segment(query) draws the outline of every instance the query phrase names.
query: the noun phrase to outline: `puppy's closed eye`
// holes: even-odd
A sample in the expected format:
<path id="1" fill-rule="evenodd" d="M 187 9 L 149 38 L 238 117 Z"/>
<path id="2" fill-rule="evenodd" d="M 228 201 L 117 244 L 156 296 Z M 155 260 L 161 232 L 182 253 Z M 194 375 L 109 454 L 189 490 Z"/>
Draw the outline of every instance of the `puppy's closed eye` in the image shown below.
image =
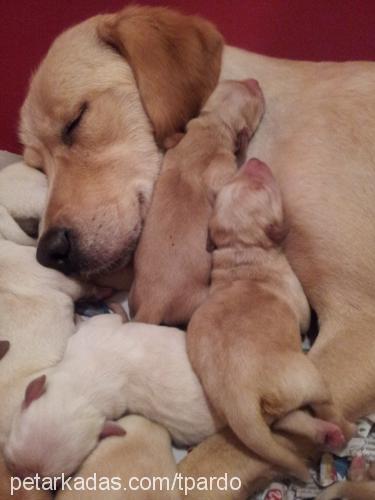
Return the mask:
<path id="1" fill-rule="evenodd" d="M 206 250 L 208 253 L 212 253 L 216 248 L 215 244 L 214 243 L 209 234 L 207 235 Z"/>
<path id="2" fill-rule="evenodd" d="M 89 103 L 85 102 L 81 105 L 79 112 L 75 118 L 71 121 L 63 128 L 61 136 L 63 143 L 67 145 L 67 146 L 71 146 L 73 143 L 73 139 L 74 139 L 73 135 L 74 131 L 79 125 L 84 114 L 88 108 L 88 104 Z"/>

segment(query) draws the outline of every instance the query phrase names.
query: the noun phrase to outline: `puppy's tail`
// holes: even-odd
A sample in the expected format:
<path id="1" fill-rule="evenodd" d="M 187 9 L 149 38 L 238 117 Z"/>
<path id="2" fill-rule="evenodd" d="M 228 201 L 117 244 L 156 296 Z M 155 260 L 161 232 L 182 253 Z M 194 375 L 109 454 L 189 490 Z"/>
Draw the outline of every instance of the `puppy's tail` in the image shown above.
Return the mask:
<path id="1" fill-rule="evenodd" d="M 375 497 L 375 481 L 352 482 L 348 481 L 342 481 L 333 485 L 326 489 L 316 497 L 316 500 L 331 500 L 339 498 L 344 498 L 348 500 L 373 500 Z"/>
<path id="2" fill-rule="evenodd" d="M 275 438 L 270 428 L 267 424 L 262 414 L 261 408 L 259 402 L 252 405 L 246 405 L 246 411 L 237 408 L 238 412 L 233 408 L 231 415 L 227 415 L 228 424 L 243 443 L 251 450 L 262 458 L 279 467 L 301 480 L 305 482 L 309 480 L 310 476 L 308 469 L 302 458 L 298 457 L 295 453 L 280 444 Z"/>

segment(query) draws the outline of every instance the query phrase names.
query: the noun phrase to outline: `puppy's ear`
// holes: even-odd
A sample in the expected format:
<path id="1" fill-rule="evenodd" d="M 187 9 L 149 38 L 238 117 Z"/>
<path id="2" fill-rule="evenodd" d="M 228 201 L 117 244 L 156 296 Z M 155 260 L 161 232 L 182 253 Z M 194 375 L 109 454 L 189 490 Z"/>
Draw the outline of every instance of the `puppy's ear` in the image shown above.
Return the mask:
<path id="1" fill-rule="evenodd" d="M 10 342 L 6 340 L 0 340 L 0 360 L 4 357 L 9 350 L 10 346 Z"/>
<path id="2" fill-rule="evenodd" d="M 131 6 L 116 14 L 102 16 L 99 21 L 97 30 L 100 38 L 115 48 L 120 54 L 124 56 L 132 68 L 138 85 L 143 104 L 153 126 L 157 142 L 162 145 L 164 139 L 174 132 L 182 130 L 187 121 L 197 115 L 202 105 L 216 86 L 220 72 L 223 38 L 211 23 L 199 17 L 187 16 L 166 8 L 155 7 Z"/>
<path id="3" fill-rule="evenodd" d="M 272 172 L 269 166 L 264 162 L 256 158 L 252 158 L 242 165 L 241 170 L 248 175 L 254 177 L 258 176 L 259 177 L 265 177 L 269 178 L 273 176 Z"/>
<path id="4" fill-rule="evenodd" d="M 249 128 L 247 127 L 243 127 L 245 128 L 241 129 L 237 136 L 236 141 L 236 150 L 235 152 L 238 166 L 242 165 L 245 160 L 246 156 L 247 149 L 251 138 L 251 134 Z"/>
<path id="5" fill-rule="evenodd" d="M 102 439 L 113 436 L 122 436 L 126 434 L 126 432 L 119 424 L 114 421 L 108 420 L 107 419 L 104 423 L 103 428 L 99 436 L 99 439 Z"/>
<path id="6" fill-rule="evenodd" d="M 274 192 L 279 194 L 279 187 L 273 174 L 269 166 L 264 162 L 256 158 L 250 158 L 245 164 L 241 166 L 239 173 L 240 174 L 242 173 L 248 176 L 252 181 L 253 187 L 261 189 L 267 186 L 268 187 L 274 190 Z"/>
<path id="7" fill-rule="evenodd" d="M 30 382 L 26 389 L 25 394 L 24 400 L 22 405 L 22 409 L 28 408 L 32 402 L 38 399 L 45 393 L 46 389 L 46 375 L 42 375 Z"/>

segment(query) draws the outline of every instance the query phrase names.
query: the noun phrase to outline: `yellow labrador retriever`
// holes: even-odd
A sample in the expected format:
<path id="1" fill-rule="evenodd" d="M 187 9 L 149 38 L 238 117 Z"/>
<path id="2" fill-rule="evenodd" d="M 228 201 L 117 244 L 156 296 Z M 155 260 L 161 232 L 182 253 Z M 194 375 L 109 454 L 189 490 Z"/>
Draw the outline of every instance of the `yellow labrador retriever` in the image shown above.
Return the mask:
<path id="1" fill-rule="evenodd" d="M 375 347 L 373 340 L 375 315 L 375 64 L 370 62 L 340 63 L 312 63 L 273 59 L 224 45 L 221 36 L 210 23 L 195 17 L 188 17 L 166 9 L 133 6 L 115 14 L 94 17 L 72 28 L 57 38 L 33 78 L 21 115 L 20 137 L 24 144 L 27 163 L 43 169 L 49 177 L 49 199 L 38 249 L 38 258 L 43 264 L 69 272 L 92 274 L 123 266 L 130 260 L 139 237 L 161 161 L 158 145 L 168 135 L 182 128 L 188 119 L 194 116 L 220 79 L 244 79 L 250 75 L 258 80 L 265 94 L 267 109 L 264 119 L 248 151 L 248 157 L 256 156 L 270 164 L 281 187 L 290 229 L 285 249 L 290 262 L 319 318 L 321 332 L 309 356 L 328 382 L 338 407 L 349 419 L 374 411 Z M 227 457 L 226 472 L 240 465 L 229 457 L 237 452 L 234 440 L 212 439 L 211 463 L 199 464 L 199 448 L 194 455 L 197 461 L 192 468 L 220 470 L 222 456 Z M 261 465 L 249 454 L 242 454 L 250 490 L 262 477 L 269 478 L 278 471 L 265 463 Z M 218 491 L 214 499 L 218 500 L 226 494 Z"/>

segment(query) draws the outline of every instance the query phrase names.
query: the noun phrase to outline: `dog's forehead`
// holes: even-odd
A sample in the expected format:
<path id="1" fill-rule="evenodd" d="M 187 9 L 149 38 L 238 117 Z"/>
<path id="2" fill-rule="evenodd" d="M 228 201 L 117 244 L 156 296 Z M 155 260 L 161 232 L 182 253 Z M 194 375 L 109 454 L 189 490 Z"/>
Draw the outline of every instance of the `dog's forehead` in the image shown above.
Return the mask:
<path id="1" fill-rule="evenodd" d="M 74 119 L 74 115 L 82 104 L 111 88 L 127 85 L 132 88 L 136 85 L 131 68 L 124 59 L 110 47 L 100 40 L 96 32 L 99 15 L 73 27 L 63 33 L 54 41 L 45 57 L 31 79 L 29 91 L 22 108 L 21 115 L 20 132 L 24 143 L 28 144 L 32 143 L 31 131 L 34 138 L 42 138 L 46 136 L 64 121 Z"/>

